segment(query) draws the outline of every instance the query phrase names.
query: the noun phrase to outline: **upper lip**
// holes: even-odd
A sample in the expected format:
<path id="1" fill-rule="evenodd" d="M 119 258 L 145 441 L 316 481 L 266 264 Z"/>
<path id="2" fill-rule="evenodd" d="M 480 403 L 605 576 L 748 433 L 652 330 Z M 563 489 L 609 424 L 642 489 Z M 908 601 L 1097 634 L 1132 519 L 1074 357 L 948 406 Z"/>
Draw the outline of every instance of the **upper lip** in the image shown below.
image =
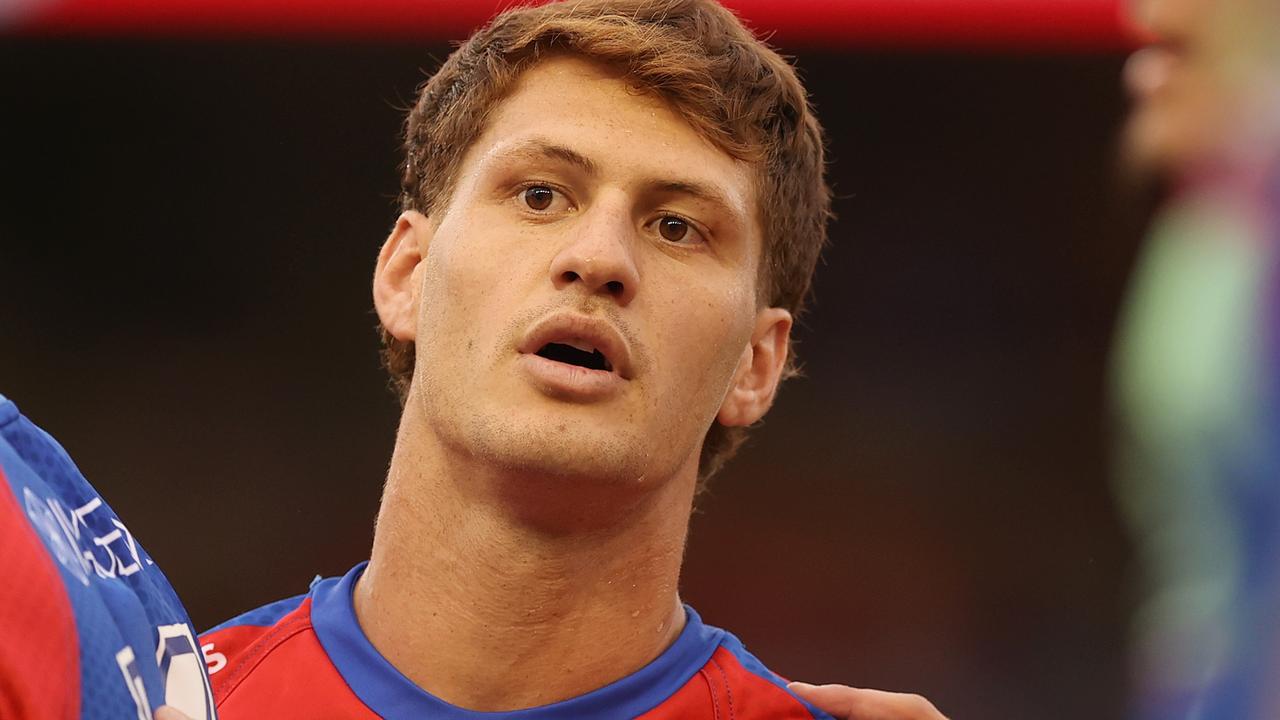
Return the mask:
<path id="1" fill-rule="evenodd" d="M 600 318 L 572 313 L 556 313 L 539 321 L 526 333 L 516 350 L 523 354 L 534 354 L 550 343 L 572 343 L 589 345 L 603 354 L 616 374 L 630 380 L 632 371 L 630 352 L 626 342 L 612 324 Z"/>

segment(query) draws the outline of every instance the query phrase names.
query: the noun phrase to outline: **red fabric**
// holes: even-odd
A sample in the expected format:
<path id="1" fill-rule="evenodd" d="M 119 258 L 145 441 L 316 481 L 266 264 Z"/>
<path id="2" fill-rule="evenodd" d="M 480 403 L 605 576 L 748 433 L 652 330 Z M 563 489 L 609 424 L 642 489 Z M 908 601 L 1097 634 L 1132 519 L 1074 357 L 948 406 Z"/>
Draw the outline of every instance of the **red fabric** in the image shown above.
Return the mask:
<path id="1" fill-rule="evenodd" d="M 696 717 L 711 720 L 812 720 L 813 716 L 802 703 L 778 686 L 746 669 L 729 650 L 721 646 L 698 673 L 698 677 L 685 686 L 686 691 L 700 679 L 706 694 L 698 704 L 691 705 L 687 711 L 680 707 L 669 708 L 667 703 L 656 710 L 643 716 L 644 720 L 672 720 L 683 717 Z"/>
<path id="2" fill-rule="evenodd" d="M 328 658 L 311 625 L 310 614 L 311 600 L 307 600 L 271 627 L 237 626 L 204 635 L 200 638 L 207 658 L 219 654 L 225 656 L 225 665 L 210 664 L 210 679 L 220 720 L 307 718 L 311 720 L 379 720 L 354 694 Z"/>
<path id="3" fill-rule="evenodd" d="M 787 46 L 885 46 L 1060 50 L 1112 50 L 1132 46 L 1132 32 L 1126 27 L 1123 0 L 764 0 L 723 0 L 753 26 Z M 495 0 L 166 0 L 28 0 L 13 25 L 19 31 L 47 33 L 168 35 L 172 34 L 365 37 L 461 40 L 511 1 Z"/>
<path id="4" fill-rule="evenodd" d="M 3 550 L 9 578 L 0 584 L 0 718 L 20 718 L 24 720 L 77 720 L 80 713 L 80 686 L 78 644 L 73 611 L 59 572 L 45 546 L 27 520 L 25 513 L 0 470 L 0 546 Z"/>
<path id="5" fill-rule="evenodd" d="M 334 667 L 317 638 L 310 620 L 310 598 L 271 627 L 235 626 L 201 636 L 207 657 L 225 656 L 225 665 L 210 663 L 211 681 L 220 720 L 286 720 L 293 717 L 311 720 L 374 720 L 377 716 L 356 697 Z M 812 720 L 812 716 L 802 704 L 780 687 L 744 668 L 730 651 L 720 646 L 705 665 L 683 687 L 656 708 L 640 716 L 640 720 Z"/>

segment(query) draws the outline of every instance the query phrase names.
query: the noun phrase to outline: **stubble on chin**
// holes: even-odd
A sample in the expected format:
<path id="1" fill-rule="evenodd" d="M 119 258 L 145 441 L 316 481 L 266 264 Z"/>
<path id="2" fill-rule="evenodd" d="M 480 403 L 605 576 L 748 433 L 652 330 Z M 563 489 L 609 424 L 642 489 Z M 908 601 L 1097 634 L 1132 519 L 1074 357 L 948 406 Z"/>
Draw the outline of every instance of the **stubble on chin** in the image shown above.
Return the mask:
<path id="1" fill-rule="evenodd" d="M 612 432 L 583 417 L 566 417 L 581 408 L 567 407 L 562 417 L 547 399 L 547 408 L 504 406 L 513 393 L 479 387 L 473 382 L 455 380 L 436 373 L 419 371 L 410 401 L 416 405 L 414 413 L 427 442 L 468 466 L 487 468 L 528 481 L 538 477 L 563 481 L 623 482 L 645 474 L 649 457 L 635 428 L 621 427 Z"/>

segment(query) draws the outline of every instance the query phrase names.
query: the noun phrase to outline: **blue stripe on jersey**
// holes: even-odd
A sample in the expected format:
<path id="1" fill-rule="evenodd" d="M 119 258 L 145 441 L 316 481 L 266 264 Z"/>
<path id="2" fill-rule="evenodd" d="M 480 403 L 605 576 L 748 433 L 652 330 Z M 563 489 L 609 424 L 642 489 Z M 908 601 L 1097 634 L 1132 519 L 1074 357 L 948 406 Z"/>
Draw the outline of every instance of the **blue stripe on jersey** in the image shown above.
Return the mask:
<path id="1" fill-rule="evenodd" d="M 432 696 L 407 679 L 374 648 L 357 623 L 352 598 L 355 583 L 367 563 L 360 563 L 343 577 L 323 580 L 312 586 L 312 625 L 323 648 L 350 688 L 373 712 L 383 717 L 427 717 L 440 720 L 553 720 L 568 718 L 579 720 L 614 720 L 638 716 L 658 706 L 685 685 L 710 659 L 727 633 L 720 629 L 704 625 L 695 611 L 686 606 L 687 619 L 685 627 L 674 643 L 657 658 L 633 674 L 592 692 L 561 702 L 529 709 L 506 712 L 479 712 L 463 709 Z"/>
<path id="2" fill-rule="evenodd" d="M 230 619 L 200 634 L 202 635 L 238 626 L 260 626 L 265 627 L 273 625 L 286 615 L 294 610 L 308 597 L 305 593 L 278 601 L 260 607 Z"/>
<path id="3" fill-rule="evenodd" d="M 780 677 L 767 668 L 763 663 L 747 650 L 741 641 L 731 633 L 726 632 L 721 645 L 732 654 L 745 669 L 777 686 L 800 702 L 813 716 L 817 720 L 835 720 L 835 718 L 800 698 L 786 688 L 786 682 Z"/>

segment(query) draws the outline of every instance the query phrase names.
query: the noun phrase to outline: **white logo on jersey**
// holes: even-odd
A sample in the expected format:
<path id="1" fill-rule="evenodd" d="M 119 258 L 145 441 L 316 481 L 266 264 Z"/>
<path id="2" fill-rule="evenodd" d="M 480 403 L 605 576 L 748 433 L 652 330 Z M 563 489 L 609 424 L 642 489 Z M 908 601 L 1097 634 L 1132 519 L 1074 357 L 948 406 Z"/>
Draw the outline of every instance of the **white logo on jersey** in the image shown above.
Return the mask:
<path id="1" fill-rule="evenodd" d="M 212 692 L 205 671 L 203 657 L 188 625 L 184 623 L 158 626 L 159 639 L 156 660 L 165 678 L 165 702 L 186 714 L 192 720 L 213 720 Z"/>
<path id="2" fill-rule="evenodd" d="M 202 650 L 208 670 L 209 675 L 215 674 L 225 667 L 227 663 L 227 659 L 225 654 L 215 651 L 215 643 L 202 644 Z"/>
<path id="3" fill-rule="evenodd" d="M 137 542 L 124 524 L 114 517 L 108 518 L 114 528 L 99 536 L 90 536 L 87 517 L 104 505 L 98 496 L 71 512 L 56 498 L 49 497 L 42 500 L 28 488 L 23 487 L 27 514 L 33 525 L 43 532 L 55 558 L 84 584 L 88 585 L 90 572 L 105 580 L 129 576 L 152 564 L 151 559 L 141 557 Z"/>
<path id="4" fill-rule="evenodd" d="M 116 653 L 116 661 L 123 675 L 127 688 L 136 706 L 138 720 L 151 720 L 152 712 L 146 694 L 143 680 L 137 666 L 136 658 L 131 647 L 127 645 Z"/>
<path id="5" fill-rule="evenodd" d="M 88 569 L 87 564 L 78 552 L 75 538 L 67 534 L 65 523 L 59 521 L 61 504 L 54 501 L 43 502 L 28 488 L 23 488 L 26 513 L 33 526 L 42 532 L 54 557 L 84 585 L 89 585 Z"/>

